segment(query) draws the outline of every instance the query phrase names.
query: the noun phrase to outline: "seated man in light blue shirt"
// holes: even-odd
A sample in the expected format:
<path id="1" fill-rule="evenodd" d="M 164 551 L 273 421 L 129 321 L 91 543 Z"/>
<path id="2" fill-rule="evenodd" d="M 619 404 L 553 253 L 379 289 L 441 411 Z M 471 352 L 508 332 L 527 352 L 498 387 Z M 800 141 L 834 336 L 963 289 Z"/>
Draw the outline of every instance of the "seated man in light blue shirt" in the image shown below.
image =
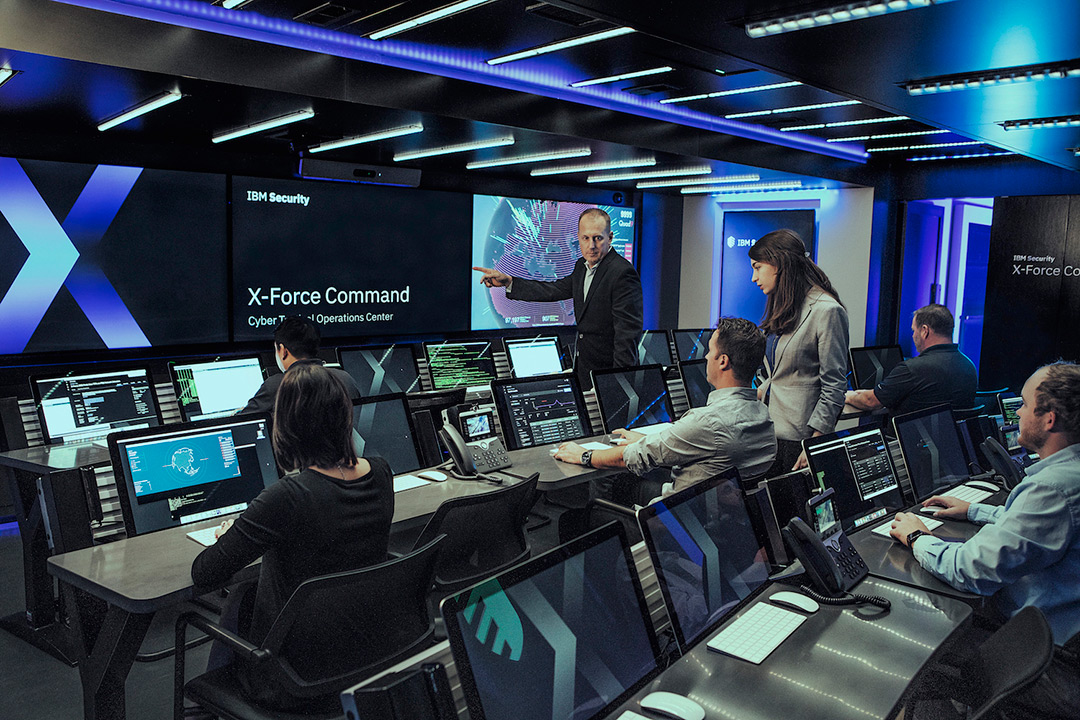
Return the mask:
<path id="1" fill-rule="evenodd" d="M 775 458 L 776 444 L 773 426 L 768 410 L 751 387 L 751 381 L 763 358 L 765 342 L 762 332 L 749 320 L 738 318 L 721 318 L 709 342 L 706 370 L 708 382 L 715 388 L 710 394 L 704 407 L 694 408 L 665 430 L 647 436 L 625 429 L 615 430 L 628 444 L 589 452 L 575 442 L 562 443 L 555 457 L 564 462 L 600 468 L 626 469 L 640 477 L 657 467 L 670 468 L 673 487 L 664 486 L 667 492 L 678 491 L 734 467 L 738 469 L 744 479 L 760 476 L 769 469 Z"/>
<path id="2" fill-rule="evenodd" d="M 964 543 L 949 543 L 934 537 L 915 513 L 898 513 L 890 531 L 894 539 L 911 548 L 916 559 L 926 570 L 956 588 L 982 595 L 994 595 L 992 606 L 1007 618 L 1030 604 L 1040 609 L 1048 620 L 1056 644 L 1060 646 L 1080 631 L 1080 365 L 1061 362 L 1039 368 L 1024 384 L 1019 414 L 1020 444 L 1043 459 L 1027 469 L 1027 477 L 1012 490 L 1003 508 L 965 502 L 952 497 L 932 496 L 922 505 L 940 507 L 938 517 L 966 519 L 985 527 Z M 1042 717 L 1080 717 L 1080 667 L 1059 657 L 1045 678 L 1019 697 L 1019 704 Z"/>

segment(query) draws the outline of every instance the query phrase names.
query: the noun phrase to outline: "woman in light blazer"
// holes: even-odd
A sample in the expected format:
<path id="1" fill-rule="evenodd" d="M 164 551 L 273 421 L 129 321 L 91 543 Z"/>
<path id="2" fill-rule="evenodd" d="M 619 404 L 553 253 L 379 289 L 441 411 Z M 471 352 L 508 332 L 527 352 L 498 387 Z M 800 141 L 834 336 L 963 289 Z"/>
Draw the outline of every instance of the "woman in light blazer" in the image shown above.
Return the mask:
<path id="1" fill-rule="evenodd" d="M 764 378 L 758 389 L 759 397 L 768 404 L 778 442 L 777 460 L 769 474 L 774 475 L 806 465 L 801 446 L 802 439 L 832 432 L 844 404 L 846 385 L 849 324 L 847 313 L 827 276 L 809 257 L 802 239 L 793 230 L 781 229 L 766 234 L 751 247 L 749 254 L 753 271 L 752 280 L 768 297 L 761 326 L 767 337 Z"/>

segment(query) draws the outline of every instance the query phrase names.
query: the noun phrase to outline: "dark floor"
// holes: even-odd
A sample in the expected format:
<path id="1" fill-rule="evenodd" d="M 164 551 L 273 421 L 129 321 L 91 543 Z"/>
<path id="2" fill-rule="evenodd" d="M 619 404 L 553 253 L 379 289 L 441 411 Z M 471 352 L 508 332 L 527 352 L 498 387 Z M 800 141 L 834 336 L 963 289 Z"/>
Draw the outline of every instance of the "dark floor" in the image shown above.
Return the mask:
<path id="1" fill-rule="evenodd" d="M 82 717 L 82 702 L 78 671 L 8 633 L 0 629 L 0 720 L 73 720 Z M 173 662 L 171 658 L 155 663 L 135 663 L 127 682 L 127 717 L 131 720 L 165 720 L 171 717 Z M 15 525 L 1 525 L 0 533 L 0 617 L 24 611 L 21 544 Z M 536 507 L 536 512 L 552 518 L 552 522 L 529 532 L 534 556 L 558 545 L 558 518 L 564 510 L 560 507 L 542 502 Z M 151 627 L 143 647 L 143 653 L 172 645 L 174 615 L 159 614 Z M 202 668 L 205 664 L 209 646 L 205 645 L 188 652 L 189 668 Z M 567 497 L 568 504 L 580 504 L 580 498 Z M 529 524 L 538 520 L 535 513 Z"/>

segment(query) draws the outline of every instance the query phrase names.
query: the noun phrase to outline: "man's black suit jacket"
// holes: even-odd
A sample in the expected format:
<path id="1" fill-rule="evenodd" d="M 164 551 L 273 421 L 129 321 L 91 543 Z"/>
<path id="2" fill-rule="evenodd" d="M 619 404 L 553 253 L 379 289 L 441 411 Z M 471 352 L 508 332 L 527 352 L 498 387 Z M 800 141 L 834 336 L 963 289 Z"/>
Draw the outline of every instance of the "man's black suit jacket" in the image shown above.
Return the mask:
<path id="1" fill-rule="evenodd" d="M 583 388 L 591 387 L 590 370 L 637 365 L 638 349 L 643 326 L 643 303 L 640 279 L 632 264 L 615 252 L 609 251 L 599 263 L 587 297 L 583 299 L 586 268 L 585 259 L 579 258 L 570 276 L 551 282 L 514 278 L 509 299 L 544 302 L 573 299 L 578 335 L 575 369 Z"/>

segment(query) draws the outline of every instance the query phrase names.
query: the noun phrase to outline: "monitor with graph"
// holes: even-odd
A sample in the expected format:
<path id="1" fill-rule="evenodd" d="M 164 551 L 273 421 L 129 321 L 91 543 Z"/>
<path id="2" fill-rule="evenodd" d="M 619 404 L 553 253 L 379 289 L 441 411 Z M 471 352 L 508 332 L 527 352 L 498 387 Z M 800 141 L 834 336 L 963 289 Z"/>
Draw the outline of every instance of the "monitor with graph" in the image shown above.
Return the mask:
<path id="1" fill-rule="evenodd" d="M 675 416 L 661 365 L 652 365 L 632 368 L 597 370 L 592 372 L 595 391 L 605 432 L 621 428 L 641 430 L 648 427 L 672 422 Z"/>
<path id="2" fill-rule="evenodd" d="M 181 416 L 184 421 L 189 421 L 233 415 L 243 408 L 261 387 L 263 380 L 262 368 L 258 356 L 250 356 L 209 359 L 193 361 L 175 361 L 170 363 L 171 376 Z"/>
<path id="3" fill-rule="evenodd" d="M 143 367 L 110 371 L 87 370 L 62 372 L 58 371 L 30 377 L 30 384 L 45 444 L 55 444 L 102 440 L 111 432 L 124 428 L 156 427 L 162 424 L 162 418 L 148 369 Z"/>
<path id="4" fill-rule="evenodd" d="M 492 396 L 508 448 L 512 450 L 579 439 L 592 434 L 587 409 L 576 376 L 569 374 L 559 374 L 520 379 L 503 379 L 492 382 Z"/>
<path id="5" fill-rule="evenodd" d="M 343 370 L 354 379 L 364 397 L 396 393 L 405 393 L 417 391 L 421 389 L 417 365 L 412 344 L 393 344 L 372 346 L 339 348 L 338 353 L 338 360 Z"/>

